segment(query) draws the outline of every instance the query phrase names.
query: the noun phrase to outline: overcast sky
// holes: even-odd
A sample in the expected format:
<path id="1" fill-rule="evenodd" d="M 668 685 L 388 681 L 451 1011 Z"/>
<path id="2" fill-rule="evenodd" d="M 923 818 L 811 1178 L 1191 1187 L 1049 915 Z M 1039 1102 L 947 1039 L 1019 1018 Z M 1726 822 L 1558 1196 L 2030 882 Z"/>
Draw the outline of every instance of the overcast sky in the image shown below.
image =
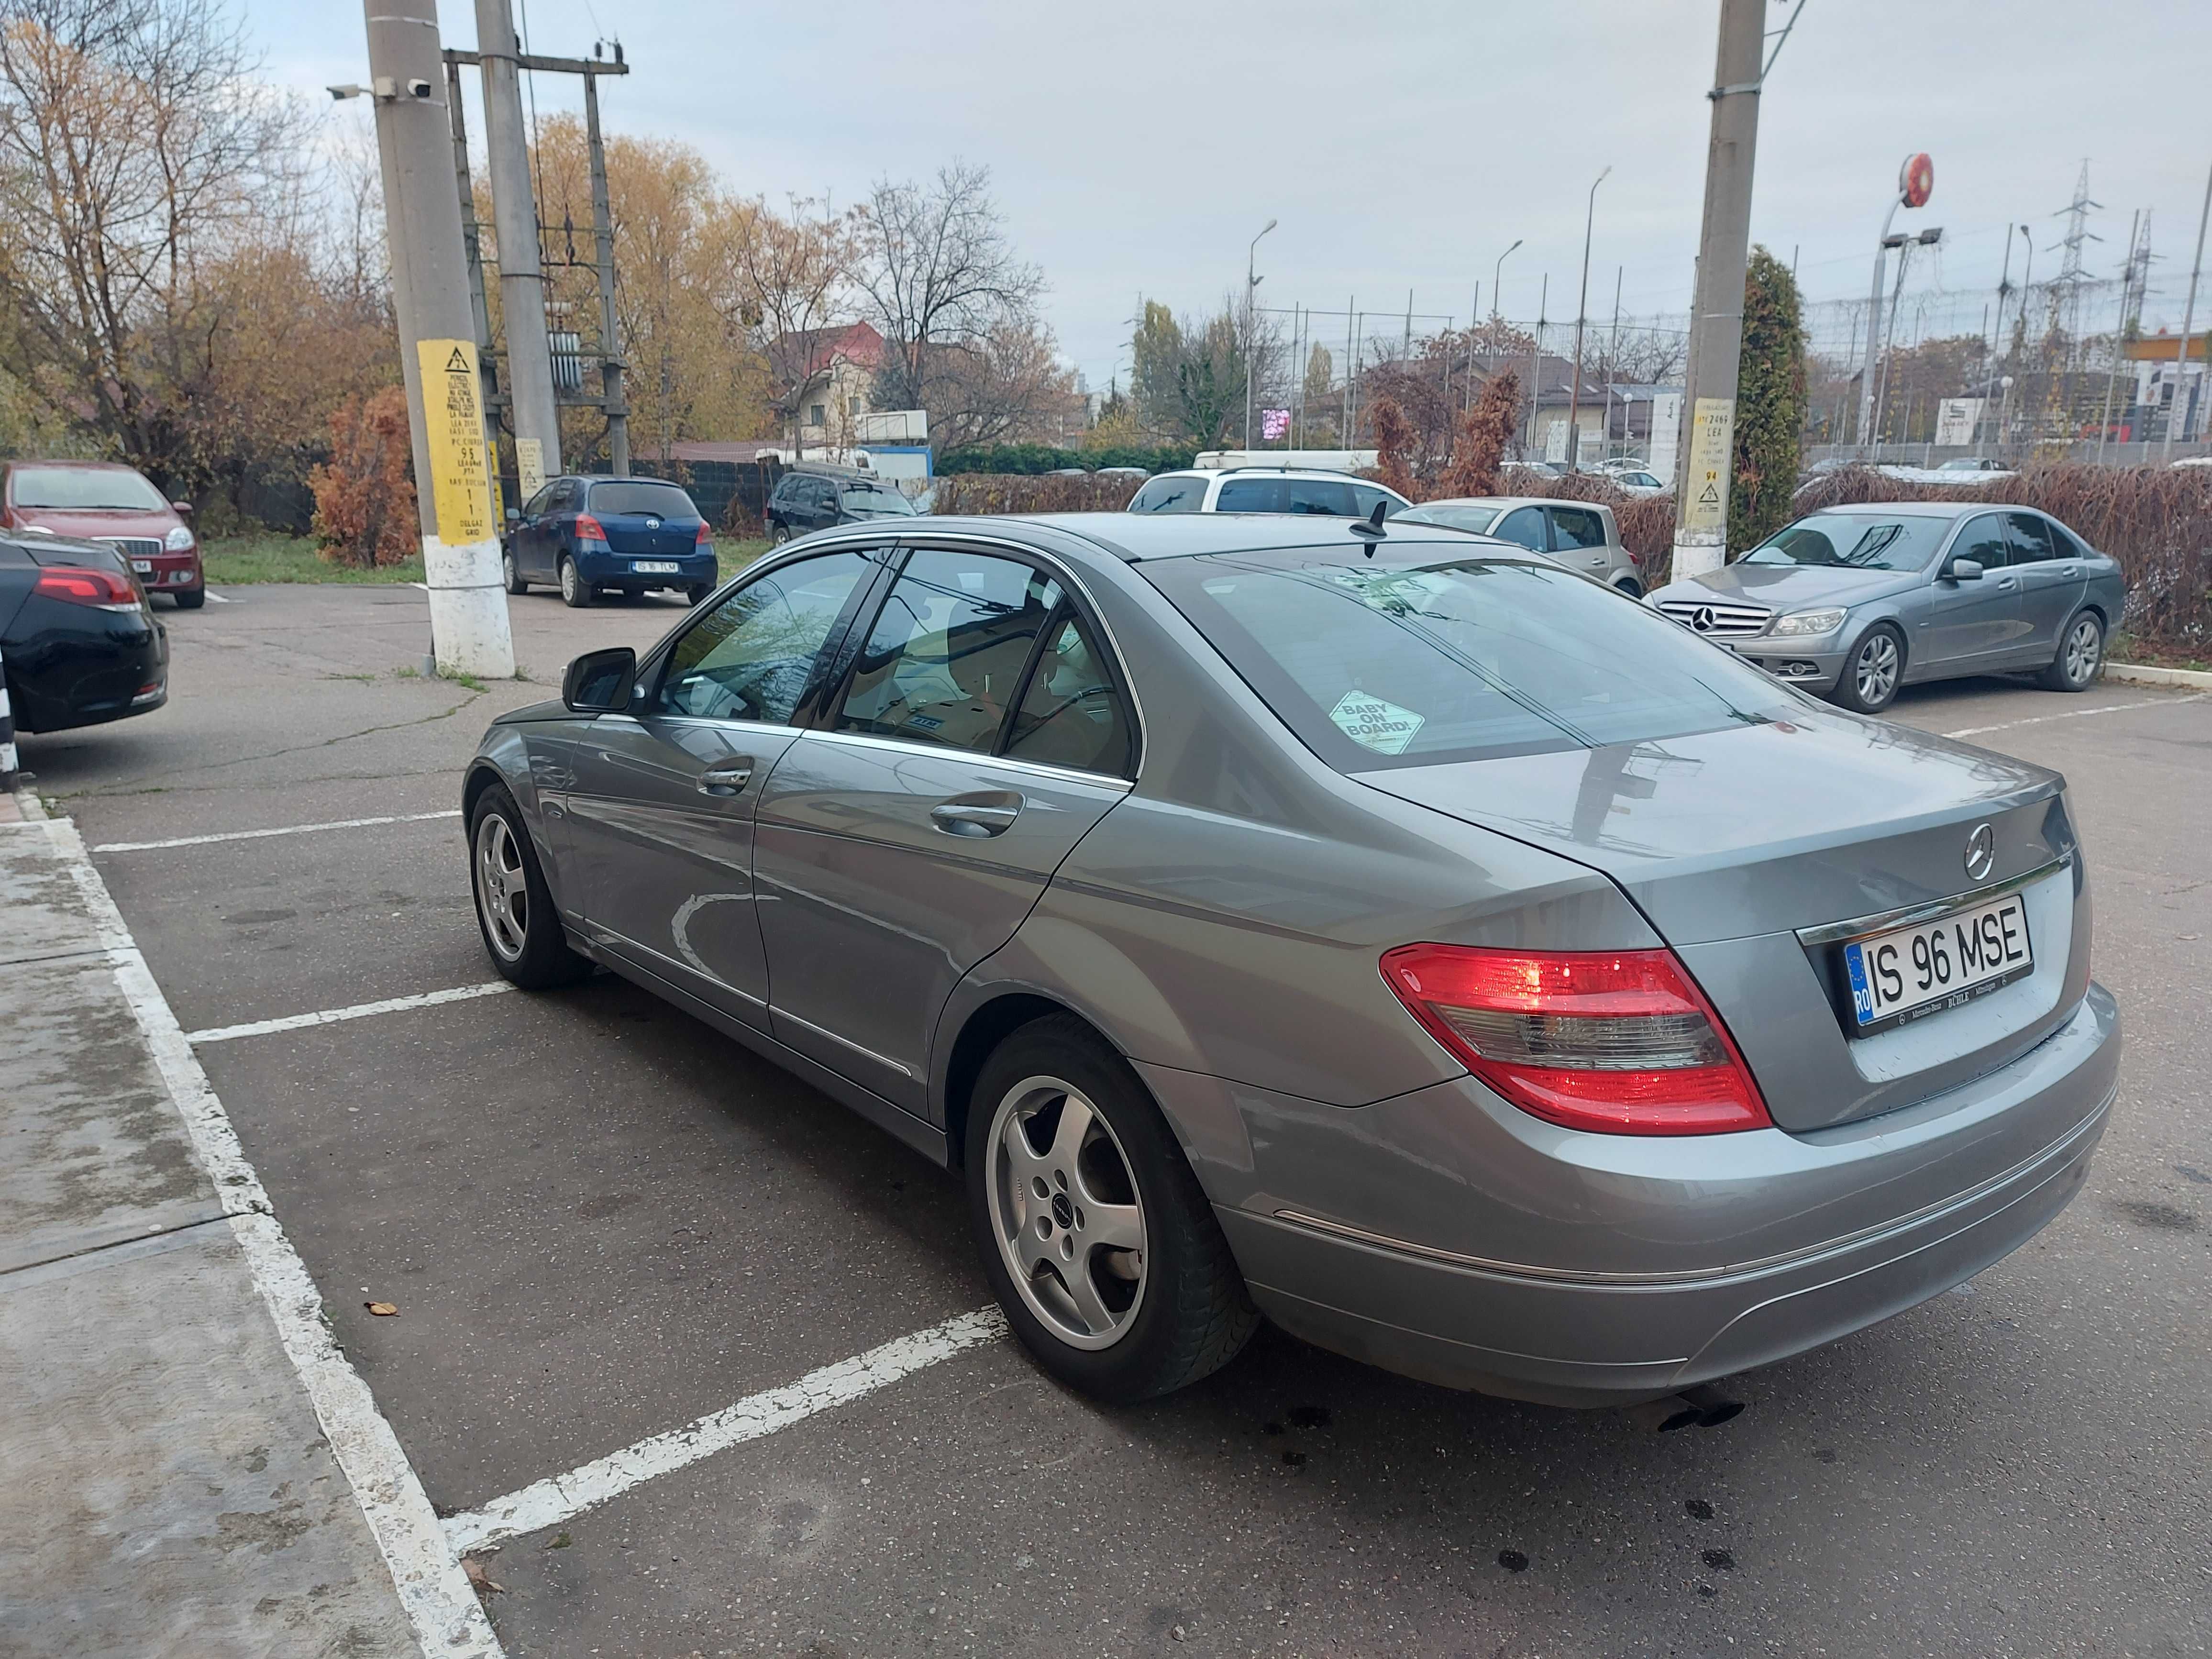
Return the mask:
<path id="1" fill-rule="evenodd" d="M 742 192 L 857 199 L 878 176 L 922 176 L 953 156 L 988 164 L 1015 241 L 1049 278 L 1047 310 L 1066 356 L 1097 385 L 1127 369 L 1129 323 L 1140 293 L 1187 310 L 1212 306 L 1243 280 L 1248 241 L 1272 216 L 1280 226 L 1259 246 L 1262 303 L 1370 310 L 1467 316 L 1478 281 L 1489 312 L 1493 262 L 1504 249 L 1504 312 L 1532 318 L 1547 272 L 1550 319 L 1572 322 L 1589 181 L 1611 165 L 1597 198 L 1589 310 L 1609 318 L 1617 266 L 1628 313 L 1686 311 L 1699 219 L 1717 0 L 1210 3 L 1128 0 L 1108 7 L 946 3 L 741 6 L 709 0 L 526 0 L 530 46 L 545 54 L 581 55 L 618 28 L 633 74 L 602 94 L 610 128 L 692 143 Z M 2054 248 L 2084 158 L 2096 200 L 2090 273 L 2115 274 L 2135 209 L 2155 210 L 2150 327 L 2179 325 L 2211 154 L 2212 4 L 2203 0 L 1808 0 L 1764 93 L 1752 232 L 1798 271 L 1811 300 L 1863 296 L 1877 232 L 1901 157 L 1923 149 L 1936 159 L 1935 199 L 1900 227 L 1944 226 L 1943 252 L 1915 274 L 1952 291 L 1995 288 L 2010 222 Z M 244 0 L 274 78 L 313 91 L 363 75 L 362 12 L 341 0 Z M 474 44 L 473 4 L 441 0 L 446 44 Z M 539 112 L 580 104 L 573 82 L 536 76 Z M 1793 0 L 1769 0 L 1770 28 L 1787 21 Z"/>

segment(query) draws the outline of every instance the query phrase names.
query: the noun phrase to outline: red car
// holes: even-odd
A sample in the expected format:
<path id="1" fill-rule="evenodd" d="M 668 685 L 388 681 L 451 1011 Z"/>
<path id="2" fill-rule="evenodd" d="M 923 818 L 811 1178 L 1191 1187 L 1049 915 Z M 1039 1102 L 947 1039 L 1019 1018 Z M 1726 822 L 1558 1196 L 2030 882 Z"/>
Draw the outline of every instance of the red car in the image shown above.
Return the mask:
<path id="1" fill-rule="evenodd" d="M 181 515 L 190 505 L 167 501 L 140 472 L 121 464 L 71 460 L 18 460 L 0 464 L 0 530 L 105 542 L 124 556 L 148 594 L 167 593 L 183 609 L 199 608 L 205 601 L 204 577 L 198 538 Z"/>

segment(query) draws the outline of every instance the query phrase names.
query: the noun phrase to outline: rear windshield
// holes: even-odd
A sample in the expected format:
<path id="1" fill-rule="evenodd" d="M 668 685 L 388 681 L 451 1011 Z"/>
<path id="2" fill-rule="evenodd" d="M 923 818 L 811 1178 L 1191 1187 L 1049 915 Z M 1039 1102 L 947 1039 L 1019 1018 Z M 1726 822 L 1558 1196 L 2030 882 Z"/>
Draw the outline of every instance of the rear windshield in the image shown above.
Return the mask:
<path id="1" fill-rule="evenodd" d="M 1911 514 L 1837 512 L 1811 515 L 1788 526 L 1739 562 L 1759 565 L 1796 565 L 1917 572 L 1927 568 L 1952 522 L 1949 519 Z"/>
<path id="2" fill-rule="evenodd" d="M 1503 557 L 1462 556 L 1433 544 L 1380 550 L 1375 562 L 1305 550 L 1158 560 L 1136 567 L 1195 625 L 1306 744 L 1337 769 L 1350 772 L 1648 741 L 1774 719 L 1802 706 L 1793 693 L 1643 605 L 1559 567 Z"/>
<path id="3" fill-rule="evenodd" d="M 1201 511 L 1208 482 L 1204 477 L 1184 474 L 1163 476 L 1148 481 L 1136 494 L 1127 510 L 1134 513 L 1194 513 Z"/>
<path id="4" fill-rule="evenodd" d="M 648 514 L 668 518 L 696 518 L 700 516 L 687 493 L 674 484 L 650 481 L 621 480 L 592 484 L 589 495 L 591 511 L 612 514 Z"/>
<path id="5" fill-rule="evenodd" d="M 12 474 L 10 491 L 15 506 L 64 510 L 161 510 L 169 505 L 155 489 L 137 472 L 126 469 L 17 466 Z"/>
<path id="6" fill-rule="evenodd" d="M 1400 515 L 1402 520 L 1419 523 L 1431 523 L 1477 533 L 1486 532 L 1502 511 L 1496 506 L 1468 506 L 1433 503 L 1418 506 Z"/>

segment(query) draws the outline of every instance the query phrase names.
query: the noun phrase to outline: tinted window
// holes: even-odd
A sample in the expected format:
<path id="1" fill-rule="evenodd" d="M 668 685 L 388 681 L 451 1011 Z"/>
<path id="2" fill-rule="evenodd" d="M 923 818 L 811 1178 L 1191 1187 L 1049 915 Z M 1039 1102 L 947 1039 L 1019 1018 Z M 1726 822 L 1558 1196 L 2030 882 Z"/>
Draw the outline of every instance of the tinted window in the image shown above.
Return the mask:
<path id="1" fill-rule="evenodd" d="M 839 505 L 844 513 L 860 518 L 915 515 L 915 508 L 904 495 L 893 485 L 868 483 L 844 485 L 838 489 Z"/>
<path id="2" fill-rule="evenodd" d="M 1925 569 L 1949 526 L 1946 519 L 1918 515 L 1838 512 L 1814 514 L 1790 525 L 1739 562 L 1763 565 L 1802 565 L 1904 571 Z"/>
<path id="3" fill-rule="evenodd" d="M 1378 504 L 1383 506 L 1386 520 L 1403 510 L 1402 503 L 1394 495 L 1373 485 L 1353 483 L 1349 485 L 1353 499 L 1353 515 L 1360 517 L 1370 516 Z"/>
<path id="4" fill-rule="evenodd" d="M 793 714 L 834 623 L 852 594 L 878 568 L 860 553 L 842 552 L 804 559 L 763 574 L 725 597 L 682 636 L 672 652 L 655 707 L 661 713 L 786 724 Z"/>
<path id="5" fill-rule="evenodd" d="M 987 555 L 927 550 L 915 551 L 894 584 L 858 660 L 835 728 L 987 752 L 994 750 L 1037 637 L 1062 596 L 1056 582 L 1024 563 Z"/>
<path id="6" fill-rule="evenodd" d="M 2050 561 L 2054 556 L 2045 520 L 2033 514 L 2013 513 L 2006 515 L 2008 527 L 2008 539 L 2012 563 L 2017 565 Z"/>
<path id="7" fill-rule="evenodd" d="M 1346 481 L 1336 479 L 1294 479 L 1285 480 L 1285 510 L 1295 514 L 1320 514 L 1348 517 L 1361 510 L 1371 510 L 1371 502 L 1366 509 L 1358 508 L 1354 488 Z"/>
<path id="8" fill-rule="evenodd" d="M 1127 510 L 1133 512 L 1158 513 L 1194 513 L 1201 511 L 1207 482 L 1204 477 L 1190 475 L 1169 475 L 1149 480 L 1136 494 Z"/>
<path id="9" fill-rule="evenodd" d="M 1439 504 L 1425 504 L 1409 509 L 1400 517 L 1407 522 L 1431 523 L 1479 533 L 1486 532 L 1499 514 L 1495 507 L 1474 507 Z"/>
<path id="10" fill-rule="evenodd" d="M 557 483 L 544 485 L 520 509 L 525 518 L 534 518 L 545 513 L 558 487 Z"/>
<path id="11" fill-rule="evenodd" d="M 574 511 L 579 507 L 582 495 L 582 484 L 574 479 L 558 480 L 550 487 L 548 500 L 542 512 L 549 514 Z"/>
<path id="12" fill-rule="evenodd" d="M 1547 546 L 1543 517 L 1540 510 L 1532 507 L 1523 507 L 1509 513 L 1491 532 L 1500 538 L 1517 544 L 1532 550 L 1543 551 Z"/>
<path id="13" fill-rule="evenodd" d="M 2055 521 L 2045 520 L 2045 527 L 2050 535 L 2054 558 L 2074 559 L 2089 556 L 2089 550 L 2067 529 Z"/>
<path id="14" fill-rule="evenodd" d="M 1950 550 L 1949 558 L 1972 560 L 1989 570 L 2001 569 L 2007 564 L 2008 556 L 2002 519 L 1999 514 L 1990 514 L 1974 517 L 1963 527 Z"/>
<path id="15" fill-rule="evenodd" d="M 1016 715 L 1006 751 L 1009 757 L 1077 769 L 1126 775 L 1131 758 L 1131 726 L 1087 627 L 1065 606 L 1052 624 Z"/>
<path id="16" fill-rule="evenodd" d="M 12 470 L 9 494 L 18 507 L 59 509 L 154 511 L 167 507 L 167 500 L 139 473 L 125 468 L 90 468 L 20 465 Z"/>
<path id="17" fill-rule="evenodd" d="M 628 479 L 591 484 L 588 501 L 591 511 L 612 514 L 647 514 L 669 518 L 698 518 L 698 512 L 686 493 L 679 487 L 662 482 Z"/>
<path id="18" fill-rule="evenodd" d="M 1324 554 L 1287 552 L 1160 560 L 1135 567 L 1176 604 L 1310 747 L 1342 771 L 1648 741 L 1771 718 L 1799 706 L 1793 694 L 1643 606 L 1631 605 L 1572 573 L 1511 558 L 1450 557 L 1431 563 L 1348 562 Z"/>
<path id="19" fill-rule="evenodd" d="M 1216 500 L 1215 510 L 1223 513 L 1280 513 L 1285 510 L 1285 482 L 1279 478 L 1240 477 L 1224 480 Z"/>
<path id="20" fill-rule="evenodd" d="M 1559 549 L 1562 550 L 1601 548 L 1606 544 L 1604 525 L 1600 514 L 1589 508 L 1555 507 L 1550 510 Z"/>

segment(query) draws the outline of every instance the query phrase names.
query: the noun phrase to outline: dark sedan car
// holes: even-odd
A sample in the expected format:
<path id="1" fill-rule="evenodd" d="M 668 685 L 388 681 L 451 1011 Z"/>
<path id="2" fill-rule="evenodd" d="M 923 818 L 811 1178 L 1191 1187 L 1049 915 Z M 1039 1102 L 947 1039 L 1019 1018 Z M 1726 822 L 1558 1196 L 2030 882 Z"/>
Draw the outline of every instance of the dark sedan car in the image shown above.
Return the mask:
<path id="1" fill-rule="evenodd" d="M 914 517 L 916 509 L 893 483 L 856 472 L 794 470 L 783 475 L 773 490 L 765 513 L 771 542 L 779 543 L 818 530 L 842 525 Z"/>
<path id="2" fill-rule="evenodd" d="M 632 599 L 651 590 L 674 590 L 695 604 L 713 589 L 719 574 L 711 530 L 684 489 L 662 480 L 571 476 L 550 480 L 520 511 L 511 511 L 503 550 L 503 572 L 508 593 L 525 594 L 533 583 L 556 586 L 566 604 L 588 607 L 601 592 L 618 592 Z"/>
<path id="3" fill-rule="evenodd" d="M 2090 977 L 2090 894 L 2063 778 L 2021 761 L 1823 706 L 1541 554 L 1438 526 L 1323 518 L 1121 514 L 920 520 L 819 535 L 761 562 L 647 652 L 594 652 L 572 664 L 562 699 L 501 715 L 469 769 L 463 794 L 479 926 L 497 971 L 526 988 L 559 984 L 602 963 L 766 1054 L 960 1175 L 983 1265 L 1018 1336 L 1060 1378 L 1112 1399 L 1163 1393 L 1227 1362 L 1262 1311 L 1296 1334 L 1412 1376 L 1560 1405 L 1650 1401 L 1842 1337 L 1974 1275 L 2028 1239 L 2078 1191 L 2116 1090 L 2118 1010 Z"/>
<path id="4" fill-rule="evenodd" d="M 167 641 L 125 556 L 106 544 L 0 532 L 0 655 L 15 725 L 24 732 L 47 732 L 144 714 L 162 705 L 167 697 Z"/>

